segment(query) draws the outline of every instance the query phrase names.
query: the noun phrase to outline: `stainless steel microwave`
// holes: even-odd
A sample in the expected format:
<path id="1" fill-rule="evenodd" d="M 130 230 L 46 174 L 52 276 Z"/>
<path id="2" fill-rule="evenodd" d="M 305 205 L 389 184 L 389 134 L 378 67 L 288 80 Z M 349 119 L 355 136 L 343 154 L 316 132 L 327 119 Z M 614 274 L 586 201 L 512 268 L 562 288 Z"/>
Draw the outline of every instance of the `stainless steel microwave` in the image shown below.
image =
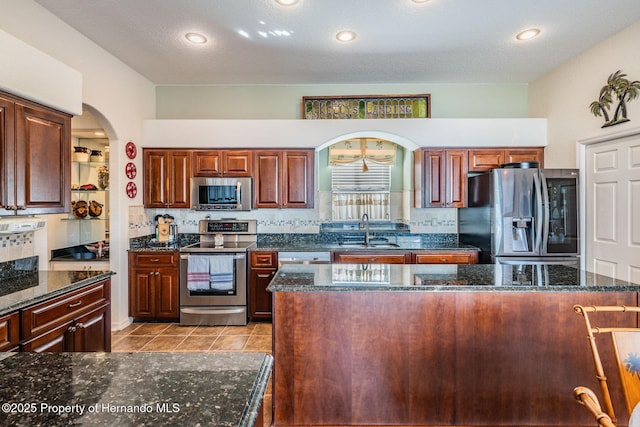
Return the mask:
<path id="1" fill-rule="evenodd" d="M 197 177 L 191 179 L 191 197 L 192 209 L 202 211 L 225 210 L 248 211 L 252 209 L 253 191 L 252 182 L 252 178 L 247 177 L 229 178 Z"/>

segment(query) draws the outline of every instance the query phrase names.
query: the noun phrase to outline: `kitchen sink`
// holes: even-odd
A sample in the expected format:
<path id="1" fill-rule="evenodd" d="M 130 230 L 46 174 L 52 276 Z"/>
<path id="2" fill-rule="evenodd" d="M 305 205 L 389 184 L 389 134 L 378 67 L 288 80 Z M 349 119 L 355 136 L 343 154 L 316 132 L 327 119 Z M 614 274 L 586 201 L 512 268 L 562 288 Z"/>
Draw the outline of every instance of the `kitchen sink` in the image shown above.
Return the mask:
<path id="1" fill-rule="evenodd" d="M 378 243 L 374 242 L 370 242 L 368 245 L 363 242 L 342 242 L 339 246 L 346 247 L 362 248 L 375 249 L 394 248 L 398 248 L 399 246 L 398 244 L 383 242 Z"/>

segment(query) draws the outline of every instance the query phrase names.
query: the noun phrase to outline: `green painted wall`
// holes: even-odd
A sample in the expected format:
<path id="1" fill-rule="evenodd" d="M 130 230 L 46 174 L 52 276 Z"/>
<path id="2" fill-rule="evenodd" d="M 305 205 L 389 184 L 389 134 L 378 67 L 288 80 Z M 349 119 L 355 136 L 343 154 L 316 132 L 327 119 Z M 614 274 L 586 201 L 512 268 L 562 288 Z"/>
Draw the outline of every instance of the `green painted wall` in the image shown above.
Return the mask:
<path id="1" fill-rule="evenodd" d="M 157 86 L 156 91 L 156 119 L 297 119 L 302 117 L 301 102 L 303 96 L 412 94 L 431 93 L 431 118 L 528 118 L 528 84 L 421 84 L 417 85 L 389 84 L 387 85 L 265 85 L 243 86 Z"/>

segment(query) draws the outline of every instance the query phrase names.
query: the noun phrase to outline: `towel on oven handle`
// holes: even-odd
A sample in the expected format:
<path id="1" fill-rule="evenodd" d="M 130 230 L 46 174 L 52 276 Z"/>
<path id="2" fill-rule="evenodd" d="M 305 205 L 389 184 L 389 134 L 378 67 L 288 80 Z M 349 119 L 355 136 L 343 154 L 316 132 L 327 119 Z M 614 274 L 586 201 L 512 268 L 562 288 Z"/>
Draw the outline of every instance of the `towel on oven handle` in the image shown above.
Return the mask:
<path id="1" fill-rule="evenodd" d="M 232 290 L 234 286 L 234 255 L 227 256 L 221 255 L 217 255 L 215 256 L 211 256 L 209 260 L 209 280 L 211 289 L 221 291 Z"/>
<path id="2" fill-rule="evenodd" d="M 206 290 L 210 289 L 210 263 L 209 256 L 195 255 L 190 255 L 188 259 L 187 274 L 187 288 L 192 291 L 199 290 Z"/>

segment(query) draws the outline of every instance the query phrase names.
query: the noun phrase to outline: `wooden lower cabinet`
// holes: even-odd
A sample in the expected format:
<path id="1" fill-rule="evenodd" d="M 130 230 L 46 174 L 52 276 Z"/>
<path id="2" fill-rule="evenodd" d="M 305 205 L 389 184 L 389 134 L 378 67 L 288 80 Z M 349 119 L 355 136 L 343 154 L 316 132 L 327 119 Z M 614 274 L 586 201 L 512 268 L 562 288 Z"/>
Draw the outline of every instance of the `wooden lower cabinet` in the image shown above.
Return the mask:
<path id="1" fill-rule="evenodd" d="M 267 287 L 276 273 L 278 268 L 278 253 L 269 251 L 257 252 L 250 253 L 249 282 L 248 298 L 249 300 L 249 319 L 253 321 L 258 320 L 268 321 L 272 319 L 272 298 L 271 293 L 266 291 Z"/>
<path id="2" fill-rule="evenodd" d="M 478 252 L 474 251 L 427 251 L 425 252 L 413 252 L 411 262 L 413 264 L 478 264 Z"/>
<path id="3" fill-rule="evenodd" d="M 107 352 L 111 350 L 110 280 L 105 280 L 20 310 L 19 314 L 21 325 L 21 337 L 20 350 L 30 352 Z"/>
<path id="4" fill-rule="evenodd" d="M 35 352 L 101 352 L 110 351 L 111 346 L 110 321 L 110 313 L 109 306 L 102 306 L 94 310 L 71 321 L 66 322 L 51 330 L 23 343 L 21 347 L 22 351 Z"/>
<path id="5" fill-rule="evenodd" d="M 599 391 L 583 319 L 573 312 L 572 305 L 638 305 L 638 295 L 633 292 L 446 292 L 275 292 L 274 297 L 274 333 L 273 426 L 337 425 L 532 426 L 594 426 L 593 418 L 572 396 L 572 389 L 581 384 Z M 607 340 L 601 347 L 605 371 L 616 372 L 615 360 Z M 614 407 L 625 408 L 615 374 L 610 380 Z M 626 317 L 606 324 L 638 327 L 635 319 Z M 626 425 L 626 416 L 620 411 L 620 425 Z"/>
<path id="6" fill-rule="evenodd" d="M 407 264 L 411 263 L 411 254 L 397 251 L 390 252 L 378 251 L 366 251 L 360 252 L 352 251 L 346 252 L 334 251 L 332 255 L 334 263 L 374 264 Z"/>
<path id="7" fill-rule="evenodd" d="M 129 315 L 135 319 L 154 320 L 179 319 L 179 280 L 178 251 L 162 251 L 160 252 L 129 252 Z"/>

